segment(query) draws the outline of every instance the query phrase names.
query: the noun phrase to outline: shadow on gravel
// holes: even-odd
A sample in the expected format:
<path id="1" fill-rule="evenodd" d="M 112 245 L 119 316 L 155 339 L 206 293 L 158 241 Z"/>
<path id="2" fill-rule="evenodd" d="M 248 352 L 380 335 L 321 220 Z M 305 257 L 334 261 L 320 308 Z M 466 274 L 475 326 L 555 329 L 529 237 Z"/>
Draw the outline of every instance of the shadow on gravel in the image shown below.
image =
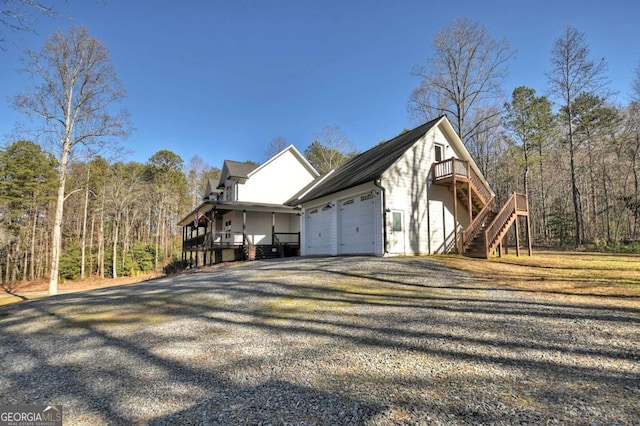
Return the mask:
<path id="1" fill-rule="evenodd" d="M 488 422 L 510 424 L 553 419 L 578 424 L 584 420 L 625 423 L 640 416 L 636 402 L 640 396 L 639 309 L 561 304 L 510 290 L 472 286 L 467 276 L 425 259 L 321 258 L 252 263 L 227 269 L 168 277 L 140 284 L 58 296 L 0 308 L 0 401 L 6 404 L 61 403 L 74 424 L 155 424 L 348 424 L 420 422 Z"/>

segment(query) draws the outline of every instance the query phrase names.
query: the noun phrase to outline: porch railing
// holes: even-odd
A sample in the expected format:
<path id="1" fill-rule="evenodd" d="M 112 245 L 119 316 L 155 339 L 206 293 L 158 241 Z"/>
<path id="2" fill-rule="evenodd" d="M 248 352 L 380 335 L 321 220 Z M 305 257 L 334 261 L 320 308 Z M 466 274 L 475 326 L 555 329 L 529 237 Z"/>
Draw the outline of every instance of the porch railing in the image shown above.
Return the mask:
<path id="1" fill-rule="evenodd" d="M 243 232 L 219 231 L 213 231 L 195 237 L 183 240 L 183 250 L 201 247 L 211 248 L 220 247 L 226 247 L 235 246 L 240 247 L 244 245 L 243 240 Z"/>
<path id="2" fill-rule="evenodd" d="M 483 179 L 477 174 L 468 161 L 455 158 L 452 158 L 433 164 L 433 179 L 434 183 L 439 183 L 451 179 L 460 179 L 466 181 L 470 181 L 475 188 L 477 192 L 482 199 L 483 204 L 488 204 L 493 197 L 493 195 L 490 189 L 485 183 Z"/>
<path id="3" fill-rule="evenodd" d="M 246 240 L 243 232 L 218 231 L 214 231 L 183 240 L 183 249 L 187 250 L 197 248 L 219 248 L 247 246 L 252 244 L 247 238 Z M 300 232 L 277 232 L 273 234 L 273 244 L 292 245 L 300 245 Z"/>

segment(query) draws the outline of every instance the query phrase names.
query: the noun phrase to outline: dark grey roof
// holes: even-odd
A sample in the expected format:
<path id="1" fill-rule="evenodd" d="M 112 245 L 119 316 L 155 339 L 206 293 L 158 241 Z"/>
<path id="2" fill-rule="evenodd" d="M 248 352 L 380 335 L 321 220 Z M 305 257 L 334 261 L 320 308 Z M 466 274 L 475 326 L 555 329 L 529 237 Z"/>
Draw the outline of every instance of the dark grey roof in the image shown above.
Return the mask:
<path id="1" fill-rule="evenodd" d="M 360 154 L 338 168 L 328 177 L 300 199 L 292 199 L 287 203 L 294 204 L 299 204 L 369 182 L 380 178 L 384 172 L 439 121 L 443 117 L 440 117 L 378 145 Z M 324 178 L 320 176 L 315 182 Z M 299 193 L 304 195 L 304 190 Z"/>
<path id="2" fill-rule="evenodd" d="M 259 167 L 259 165 L 250 163 L 233 161 L 229 160 L 225 160 L 224 164 L 227 168 L 228 173 L 230 177 L 239 178 L 248 178 L 248 175 L 254 170 Z"/>
<path id="3" fill-rule="evenodd" d="M 228 176 L 230 178 L 243 179 L 247 179 L 249 174 L 253 171 L 259 167 L 259 165 L 244 162 L 240 162 L 229 160 L 224 160 L 223 165 L 218 184 L 218 188 L 224 188 L 224 183 Z M 225 175 L 225 168 L 227 173 Z"/>

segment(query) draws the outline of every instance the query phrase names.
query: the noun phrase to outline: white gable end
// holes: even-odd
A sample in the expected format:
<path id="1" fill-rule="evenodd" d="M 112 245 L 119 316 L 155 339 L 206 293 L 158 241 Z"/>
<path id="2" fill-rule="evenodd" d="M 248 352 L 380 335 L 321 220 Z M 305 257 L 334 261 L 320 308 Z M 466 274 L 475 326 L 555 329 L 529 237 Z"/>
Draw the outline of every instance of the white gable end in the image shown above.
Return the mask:
<path id="1" fill-rule="evenodd" d="M 306 162 L 301 155 L 294 153 L 295 148 L 291 146 L 272 158 L 266 163 L 251 173 L 245 184 L 238 184 L 237 201 L 254 202 L 276 204 L 283 204 L 314 179 L 318 175 Z"/>

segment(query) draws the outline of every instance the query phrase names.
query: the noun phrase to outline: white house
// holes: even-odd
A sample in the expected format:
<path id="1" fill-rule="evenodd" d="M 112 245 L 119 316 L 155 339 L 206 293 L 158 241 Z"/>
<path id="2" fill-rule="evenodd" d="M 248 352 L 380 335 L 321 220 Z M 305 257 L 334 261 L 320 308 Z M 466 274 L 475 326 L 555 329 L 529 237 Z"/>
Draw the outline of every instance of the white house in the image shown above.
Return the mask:
<path id="1" fill-rule="evenodd" d="M 292 144 L 261 165 L 225 160 L 223 165 L 218 183 L 209 180 L 203 201 L 198 207 L 179 222 L 183 229 L 183 259 L 197 265 L 241 258 L 259 258 L 298 254 L 300 243 L 300 210 L 283 203 L 319 176 L 318 173 L 297 149 Z"/>
<path id="2" fill-rule="evenodd" d="M 317 179 L 289 200 L 288 204 L 303 210 L 301 255 L 339 255 L 350 254 L 393 255 L 412 255 L 442 253 L 455 251 L 485 258 L 496 249 L 512 223 L 520 216 L 528 216 L 525 196 L 514 194 L 503 210 L 498 211 L 494 194 L 446 117 L 442 116 L 376 146 L 352 159 L 340 167 Z"/>

